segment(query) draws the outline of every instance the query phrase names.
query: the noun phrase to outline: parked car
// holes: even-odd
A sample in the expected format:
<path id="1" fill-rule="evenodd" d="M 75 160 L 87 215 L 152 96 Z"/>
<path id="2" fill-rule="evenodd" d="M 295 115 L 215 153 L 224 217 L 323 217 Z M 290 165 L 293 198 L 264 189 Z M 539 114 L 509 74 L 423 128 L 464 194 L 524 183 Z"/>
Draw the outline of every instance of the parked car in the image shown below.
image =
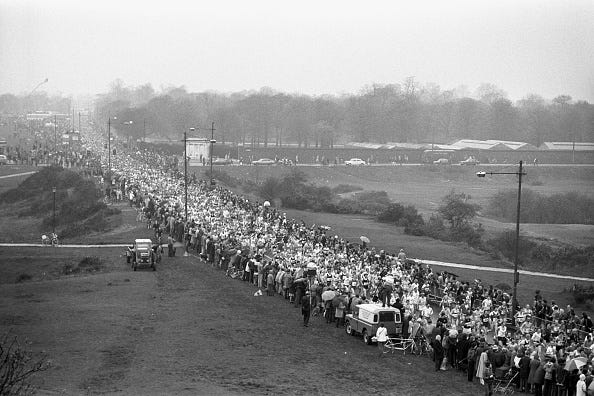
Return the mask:
<path id="1" fill-rule="evenodd" d="M 347 314 L 345 319 L 346 333 L 350 335 L 354 335 L 361 334 L 364 342 L 368 345 L 372 343 L 380 322 L 384 324 L 390 337 L 400 337 L 402 333 L 402 320 L 400 310 L 392 307 L 384 307 L 374 304 L 360 304 L 355 307 L 359 310 L 351 314 Z"/>
<path id="2" fill-rule="evenodd" d="M 154 252 L 152 248 L 152 243 L 151 239 L 136 239 L 133 246 L 132 257 L 132 267 L 135 272 L 140 264 L 146 264 L 150 266 L 154 272 L 156 270 L 155 263 L 155 256 Z"/>
<path id="3" fill-rule="evenodd" d="M 350 160 L 346 160 L 345 163 L 345 165 L 351 166 L 355 166 L 366 165 L 366 162 L 363 160 L 359 158 L 351 158 Z"/>
<path id="4" fill-rule="evenodd" d="M 438 165 L 446 165 L 450 163 L 449 159 L 445 158 L 440 158 L 434 161 L 433 160 L 433 164 Z"/>
<path id="5" fill-rule="evenodd" d="M 232 160 L 230 158 L 215 157 L 212 161 L 213 165 L 227 165 L 232 164 Z M 208 162 L 210 165 L 210 160 Z"/>
<path id="6" fill-rule="evenodd" d="M 0 155 L 0 165 L 4 165 L 8 164 L 8 160 L 6 155 Z"/>
<path id="7" fill-rule="evenodd" d="M 465 165 L 477 165 L 481 163 L 476 159 L 473 157 L 471 156 L 466 159 L 460 162 L 460 165 L 464 166 Z"/>
<path id="8" fill-rule="evenodd" d="M 275 163 L 275 161 L 271 159 L 266 158 L 263 158 L 253 161 L 252 162 L 253 165 L 274 165 Z"/>

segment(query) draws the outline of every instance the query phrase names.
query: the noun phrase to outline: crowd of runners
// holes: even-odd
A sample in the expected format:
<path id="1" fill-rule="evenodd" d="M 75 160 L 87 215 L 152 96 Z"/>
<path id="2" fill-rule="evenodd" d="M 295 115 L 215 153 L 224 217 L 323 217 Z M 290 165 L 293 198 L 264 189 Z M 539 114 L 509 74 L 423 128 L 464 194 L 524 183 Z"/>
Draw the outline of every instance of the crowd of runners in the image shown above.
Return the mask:
<path id="1" fill-rule="evenodd" d="M 324 225 L 309 225 L 290 218 L 267 202 L 253 202 L 222 187 L 189 177 L 186 220 L 184 178 L 177 168 L 178 160 L 149 150 L 129 151 L 119 149 L 117 159 L 112 161 L 113 179 L 118 181 L 115 187 L 139 210 L 139 217 L 154 233 L 154 243 L 167 244 L 170 257 L 184 250 L 201 257 L 205 262 L 224 271 L 231 277 L 253 284 L 257 294 L 278 295 L 297 307 L 311 300 L 311 312 L 330 325 L 343 326 L 345 315 L 357 309 L 356 305 L 366 302 L 392 306 L 400 310 L 403 318 L 403 337 L 422 336 L 433 346 L 436 371 L 464 370 L 470 381 L 480 380 L 489 395 L 498 379 L 511 379 L 510 386 L 520 391 L 551 396 L 582 395 L 581 389 L 590 386 L 594 360 L 593 323 L 586 313 L 578 313 L 570 306 L 561 307 L 536 291 L 533 301 L 517 309 L 517 331 L 512 331 L 510 324 L 511 298 L 507 292 L 477 280 L 464 281 L 445 271 L 437 271 L 422 263 L 408 259 L 403 249 L 392 252 L 377 250 L 364 241 L 349 242 Z M 89 135 L 86 141 L 100 153 L 103 144 L 101 137 Z M 337 298 L 324 300 L 321 295 L 331 289 Z"/>

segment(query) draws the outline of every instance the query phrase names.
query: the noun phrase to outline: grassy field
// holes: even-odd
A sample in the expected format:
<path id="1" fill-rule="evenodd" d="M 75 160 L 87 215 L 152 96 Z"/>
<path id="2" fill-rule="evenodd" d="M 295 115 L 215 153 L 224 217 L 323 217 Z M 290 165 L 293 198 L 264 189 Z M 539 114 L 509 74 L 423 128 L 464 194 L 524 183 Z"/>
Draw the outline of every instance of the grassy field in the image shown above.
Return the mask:
<path id="1" fill-rule="evenodd" d="M 470 194 L 474 203 L 487 207 L 489 199 L 498 191 L 511 189 L 517 192 L 517 177 L 513 175 L 495 175 L 482 178 L 476 177 L 476 172 L 483 167 L 439 166 L 383 166 L 361 167 L 331 166 L 329 167 L 298 167 L 299 171 L 304 173 L 308 181 L 319 186 L 335 187 L 340 184 L 348 184 L 358 186 L 369 191 L 386 191 L 392 201 L 415 206 L 419 212 L 427 215 L 437 210 L 443 196 L 453 189 L 459 192 Z M 565 167 L 529 166 L 526 170 L 527 175 L 523 181 L 523 189 L 530 189 L 546 195 L 571 191 L 578 192 L 594 198 L 594 167 Z M 522 224 L 522 232 L 530 236 L 584 245 L 594 244 L 594 226 Z M 259 167 L 255 166 L 218 167 L 223 172 L 240 180 L 262 181 L 270 177 L 281 177 L 294 169 L 280 166 Z M 497 232 L 515 227 L 515 224 L 504 223 L 479 216 L 476 221 L 484 223 L 487 232 Z M 508 167 L 490 167 L 486 170 L 496 172 L 510 172 L 517 171 L 517 165 Z M 191 171 L 202 172 L 203 167 L 193 167 Z"/>

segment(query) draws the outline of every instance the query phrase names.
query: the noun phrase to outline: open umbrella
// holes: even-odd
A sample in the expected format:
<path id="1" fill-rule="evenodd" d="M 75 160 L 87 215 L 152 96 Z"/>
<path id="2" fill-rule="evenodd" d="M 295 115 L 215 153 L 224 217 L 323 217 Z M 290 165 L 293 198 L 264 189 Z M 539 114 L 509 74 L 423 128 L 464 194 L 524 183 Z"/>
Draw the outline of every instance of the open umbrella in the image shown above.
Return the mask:
<path id="1" fill-rule="evenodd" d="M 368 237 L 364 236 L 360 236 L 360 240 L 365 243 L 370 243 L 370 239 Z"/>
<path id="2" fill-rule="evenodd" d="M 587 358 L 583 357 L 578 357 L 568 361 L 565 366 L 565 370 L 571 372 L 574 370 L 578 370 L 587 363 Z"/>
<path id="3" fill-rule="evenodd" d="M 333 300 L 336 295 L 336 292 L 332 290 L 327 290 L 323 292 L 321 296 L 322 300 L 325 301 Z"/>

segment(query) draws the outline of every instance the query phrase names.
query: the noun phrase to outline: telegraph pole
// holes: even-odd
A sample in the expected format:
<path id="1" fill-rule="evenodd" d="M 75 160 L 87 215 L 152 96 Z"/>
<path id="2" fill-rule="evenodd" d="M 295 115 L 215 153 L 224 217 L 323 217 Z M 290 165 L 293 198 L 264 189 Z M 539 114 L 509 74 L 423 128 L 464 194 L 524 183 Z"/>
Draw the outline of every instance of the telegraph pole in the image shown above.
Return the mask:
<path id="1" fill-rule="evenodd" d="M 54 115 L 54 155 L 57 155 L 57 117 L 58 116 Z M 54 158 L 54 162 L 55 160 L 57 158 Z"/>
<path id="2" fill-rule="evenodd" d="M 214 139 L 214 133 L 215 129 L 214 126 L 215 122 L 212 122 L 211 126 L 211 130 L 210 151 L 210 186 L 212 189 L 214 185 L 213 178 L 213 144 L 217 142 Z"/>
<path id="3" fill-rule="evenodd" d="M 517 285 L 519 282 L 519 275 L 518 271 L 519 257 L 520 222 L 521 204 L 521 199 L 522 177 L 527 174 L 523 171 L 523 161 L 519 161 L 519 170 L 516 172 L 477 172 L 477 176 L 483 178 L 488 174 L 491 175 L 518 175 L 518 181 L 517 207 L 516 218 L 516 229 L 514 253 L 514 271 L 513 288 L 511 314 L 511 323 L 515 330 L 516 323 L 515 318 L 517 303 Z"/>
<path id="4" fill-rule="evenodd" d="M 188 218 L 188 207 L 187 203 L 188 199 L 188 190 L 187 185 L 188 181 L 187 176 L 187 133 L 188 132 L 184 131 L 184 177 L 185 199 L 185 221 L 187 224 Z"/>
<path id="5" fill-rule="evenodd" d="M 111 116 L 108 120 L 108 173 L 110 176 L 111 172 L 111 143 L 110 126 Z"/>

